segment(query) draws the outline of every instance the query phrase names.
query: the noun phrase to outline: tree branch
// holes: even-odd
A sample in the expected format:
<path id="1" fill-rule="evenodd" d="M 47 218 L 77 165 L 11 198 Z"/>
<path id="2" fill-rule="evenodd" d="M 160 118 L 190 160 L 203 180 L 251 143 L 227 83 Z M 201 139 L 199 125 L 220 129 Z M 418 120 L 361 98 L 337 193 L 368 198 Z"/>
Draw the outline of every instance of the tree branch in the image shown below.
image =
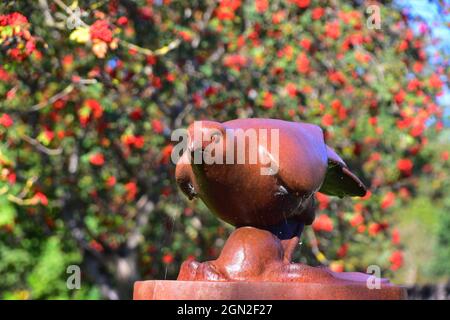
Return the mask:
<path id="1" fill-rule="evenodd" d="M 26 142 L 33 146 L 39 151 L 47 155 L 52 156 L 56 156 L 62 154 L 62 149 L 63 148 L 59 147 L 56 149 L 51 149 L 44 146 L 36 140 L 26 135 L 22 135 L 21 138 Z"/>
<path id="2" fill-rule="evenodd" d="M 130 251 L 136 249 L 139 244 L 143 239 L 142 235 L 143 227 L 147 225 L 150 215 L 153 211 L 155 206 L 153 202 L 149 198 L 145 193 L 137 202 L 137 209 L 138 211 L 135 220 L 135 226 L 132 231 L 131 231 L 127 241 L 127 247 Z"/>

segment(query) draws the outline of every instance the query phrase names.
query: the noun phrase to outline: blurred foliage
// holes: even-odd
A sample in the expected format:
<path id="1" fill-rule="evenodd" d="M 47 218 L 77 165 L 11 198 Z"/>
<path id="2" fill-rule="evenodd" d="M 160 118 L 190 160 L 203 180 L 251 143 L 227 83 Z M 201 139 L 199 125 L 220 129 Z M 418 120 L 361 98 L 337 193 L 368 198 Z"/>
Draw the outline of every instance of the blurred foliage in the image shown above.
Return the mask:
<path id="1" fill-rule="evenodd" d="M 10 299 L 89 298 L 131 298 L 132 282 L 138 279 L 175 279 L 182 260 L 193 257 L 202 261 L 217 257 L 231 227 L 215 219 L 199 201 L 188 202 L 176 188 L 170 155 L 172 150 L 171 131 L 199 119 L 227 120 L 238 117 L 270 117 L 319 124 L 325 131 L 325 137 L 371 190 L 363 199 L 337 199 L 317 194 L 318 216 L 312 227 L 307 229 L 296 259 L 313 265 L 326 264 L 334 270 L 365 271 L 368 265 L 381 265 L 384 276 L 395 276 L 402 281 L 434 281 L 435 277 L 449 277 L 449 140 L 442 107 L 436 102 L 448 82 L 448 61 L 440 66 L 429 65 L 426 47 L 432 42 L 426 22 L 414 33 L 405 15 L 389 1 L 261 0 L 183 1 L 153 0 L 74 1 L 9 1 L 0 3 L 0 275 L 0 297 Z M 67 266 L 80 265 L 82 272 L 82 289 L 66 289 Z M 381 13 L 381 29 L 368 28 L 366 7 L 376 3 Z"/>

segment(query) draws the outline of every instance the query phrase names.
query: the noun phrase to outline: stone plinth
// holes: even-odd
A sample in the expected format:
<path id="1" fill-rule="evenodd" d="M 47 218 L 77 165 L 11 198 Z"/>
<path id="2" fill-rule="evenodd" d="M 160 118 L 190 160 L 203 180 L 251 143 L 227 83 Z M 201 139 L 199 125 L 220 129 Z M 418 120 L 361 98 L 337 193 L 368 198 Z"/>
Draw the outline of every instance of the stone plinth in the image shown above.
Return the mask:
<path id="1" fill-rule="evenodd" d="M 177 281 L 162 280 L 158 281 L 139 281 L 134 284 L 134 300 L 340 300 L 344 299 L 357 300 L 387 300 L 406 299 L 406 289 L 387 283 L 382 284 L 380 289 L 368 289 L 365 283 L 359 282 L 354 282 L 334 284 L 329 283 L 325 284 L 321 283 L 269 282 L 245 282 L 237 281 L 233 282 L 187 281 Z"/>

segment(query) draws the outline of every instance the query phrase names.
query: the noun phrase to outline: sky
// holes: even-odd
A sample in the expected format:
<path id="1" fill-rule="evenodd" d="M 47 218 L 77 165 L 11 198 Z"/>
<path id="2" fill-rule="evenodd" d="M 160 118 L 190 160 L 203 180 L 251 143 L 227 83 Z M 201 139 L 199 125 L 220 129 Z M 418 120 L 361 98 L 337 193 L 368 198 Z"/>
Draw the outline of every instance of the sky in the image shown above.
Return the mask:
<path id="1" fill-rule="evenodd" d="M 449 62 L 450 52 L 450 0 L 396 0 L 395 3 L 398 7 L 402 8 L 403 12 L 413 21 L 412 25 L 414 32 L 420 32 L 421 26 L 421 20 L 427 22 L 431 35 L 434 40 L 431 45 L 426 48 L 429 55 L 431 64 L 437 67 Z M 438 102 L 440 105 L 444 106 L 446 117 L 450 116 L 450 90 L 447 83 L 443 96 L 439 97 Z M 435 54 L 439 51 L 444 53 L 444 57 L 441 53 L 440 55 Z"/>

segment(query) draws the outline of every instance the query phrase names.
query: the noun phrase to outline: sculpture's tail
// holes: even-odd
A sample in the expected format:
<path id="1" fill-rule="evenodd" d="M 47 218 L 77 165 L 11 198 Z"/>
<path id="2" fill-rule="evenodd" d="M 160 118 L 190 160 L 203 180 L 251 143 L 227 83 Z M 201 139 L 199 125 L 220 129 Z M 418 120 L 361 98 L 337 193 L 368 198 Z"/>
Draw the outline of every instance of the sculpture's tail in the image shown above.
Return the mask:
<path id="1" fill-rule="evenodd" d="M 367 189 L 360 179 L 350 171 L 344 161 L 338 156 L 334 150 L 327 146 L 328 166 L 325 179 L 319 191 L 326 194 L 339 197 L 350 196 L 365 196 Z"/>

